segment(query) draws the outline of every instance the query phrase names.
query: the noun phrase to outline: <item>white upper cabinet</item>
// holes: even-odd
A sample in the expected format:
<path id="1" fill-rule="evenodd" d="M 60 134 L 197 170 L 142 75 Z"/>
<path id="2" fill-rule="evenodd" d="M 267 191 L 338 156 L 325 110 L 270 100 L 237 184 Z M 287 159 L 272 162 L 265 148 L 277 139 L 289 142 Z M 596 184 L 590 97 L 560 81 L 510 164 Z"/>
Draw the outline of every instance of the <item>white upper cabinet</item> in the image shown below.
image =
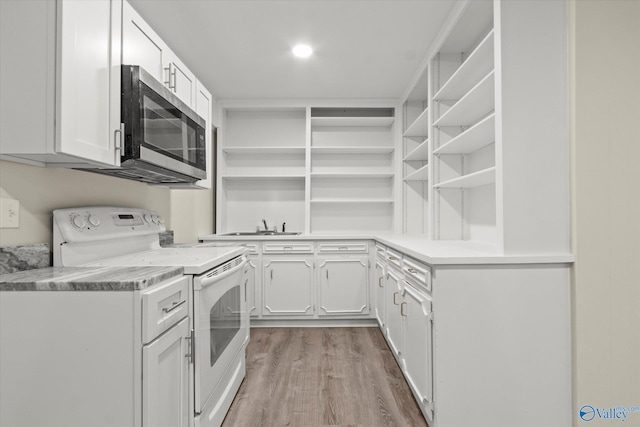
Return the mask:
<path id="1" fill-rule="evenodd" d="M 178 57 L 133 8 L 126 0 L 123 7 L 123 63 L 127 65 L 139 65 L 170 89 L 175 95 L 193 109 L 195 109 L 196 99 L 196 77 L 182 62 Z"/>
<path id="2" fill-rule="evenodd" d="M 1 62 L 0 82 L 2 121 L 0 136 L 0 153 L 4 159 L 40 165 L 56 164 L 74 166 L 98 165 L 118 166 L 120 160 L 115 148 L 119 138 L 120 108 L 121 24 L 122 0 L 97 0 L 88 2 L 2 2 L 0 6 L 1 34 L 0 40 Z"/>

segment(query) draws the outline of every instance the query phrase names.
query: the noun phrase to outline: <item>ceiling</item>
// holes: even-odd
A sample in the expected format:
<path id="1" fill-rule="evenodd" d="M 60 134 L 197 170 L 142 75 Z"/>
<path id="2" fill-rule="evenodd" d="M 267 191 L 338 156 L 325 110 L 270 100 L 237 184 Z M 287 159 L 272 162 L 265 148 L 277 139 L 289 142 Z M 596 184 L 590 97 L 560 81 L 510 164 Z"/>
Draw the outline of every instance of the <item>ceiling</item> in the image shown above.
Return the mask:
<path id="1" fill-rule="evenodd" d="M 132 5 L 216 97 L 220 99 L 307 99 L 400 98 L 422 61 L 456 0 L 172 0 L 129 0 Z M 296 43 L 308 43 L 314 48 L 314 54 L 306 60 L 294 58 L 290 50 Z"/>

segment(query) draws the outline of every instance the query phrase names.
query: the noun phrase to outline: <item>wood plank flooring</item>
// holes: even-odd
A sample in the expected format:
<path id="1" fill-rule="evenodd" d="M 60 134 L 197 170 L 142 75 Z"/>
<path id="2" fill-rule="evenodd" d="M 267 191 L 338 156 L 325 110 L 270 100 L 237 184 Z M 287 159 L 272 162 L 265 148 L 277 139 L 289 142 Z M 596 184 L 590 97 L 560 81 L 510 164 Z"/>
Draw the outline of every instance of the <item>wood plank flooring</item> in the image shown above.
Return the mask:
<path id="1" fill-rule="evenodd" d="M 223 423 L 223 427 L 276 427 L 280 426 L 307 427 L 351 426 L 374 427 L 379 426 L 418 427 L 427 425 L 395 360 L 378 328 L 253 328 L 251 332 L 251 338 L 247 351 L 247 374 Z"/>

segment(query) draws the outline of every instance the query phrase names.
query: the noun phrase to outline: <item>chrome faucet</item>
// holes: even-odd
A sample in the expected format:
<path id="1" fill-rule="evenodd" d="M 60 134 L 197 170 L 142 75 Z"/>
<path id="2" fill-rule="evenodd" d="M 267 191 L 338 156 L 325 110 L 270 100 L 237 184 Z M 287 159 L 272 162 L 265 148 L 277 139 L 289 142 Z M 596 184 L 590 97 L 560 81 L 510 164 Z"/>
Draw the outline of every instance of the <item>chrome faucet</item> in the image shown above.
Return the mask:
<path id="1" fill-rule="evenodd" d="M 265 231 L 268 231 L 268 227 L 265 219 L 262 219 L 262 223 L 263 221 Z"/>

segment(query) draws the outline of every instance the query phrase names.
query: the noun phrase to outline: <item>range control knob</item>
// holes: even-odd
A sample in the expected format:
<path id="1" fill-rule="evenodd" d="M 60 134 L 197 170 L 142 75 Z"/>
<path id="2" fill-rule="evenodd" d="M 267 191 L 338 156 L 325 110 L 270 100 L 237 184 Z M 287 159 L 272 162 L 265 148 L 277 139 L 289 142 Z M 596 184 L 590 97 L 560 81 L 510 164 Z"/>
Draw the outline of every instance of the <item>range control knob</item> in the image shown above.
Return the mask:
<path id="1" fill-rule="evenodd" d="M 152 215 L 152 219 L 153 223 L 158 224 L 159 222 L 159 217 L 156 215 Z"/>
<path id="2" fill-rule="evenodd" d="M 143 217 L 146 222 L 152 222 L 152 216 L 150 214 L 146 213 L 145 213 Z"/>
<path id="3" fill-rule="evenodd" d="M 163 218 L 159 216 L 158 215 L 158 220 L 159 224 L 164 224 L 165 222 Z"/>
<path id="4" fill-rule="evenodd" d="M 100 224 L 101 223 L 99 218 L 96 216 L 91 214 L 88 216 L 88 220 L 89 224 L 95 227 L 98 227 Z"/>
<path id="5" fill-rule="evenodd" d="M 71 216 L 71 222 L 76 228 L 80 229 L 85 227 L 86 223 L 85 219 L 82 216 L 75 214 Z"/>

